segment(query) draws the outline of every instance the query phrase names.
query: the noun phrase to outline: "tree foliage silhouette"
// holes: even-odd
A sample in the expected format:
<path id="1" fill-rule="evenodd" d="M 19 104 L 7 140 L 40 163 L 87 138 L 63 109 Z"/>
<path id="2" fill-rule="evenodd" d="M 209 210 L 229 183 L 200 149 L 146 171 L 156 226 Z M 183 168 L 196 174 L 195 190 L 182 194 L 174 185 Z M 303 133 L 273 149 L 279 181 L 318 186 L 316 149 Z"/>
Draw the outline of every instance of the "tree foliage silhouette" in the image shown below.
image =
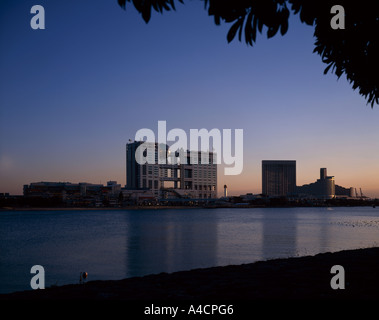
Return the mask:
<path id="1" fill-rule="evenodd" d="M 274 36 L 279 32 L 282 36 L 287 32 L 290 13 L 299 15 L 301 22 L 314 27 L 315 47 L 313 52 L 321 56 L 322 61 L 327 64 L 324 74 L 330 71 L 335 73 L 338 78 L 345 74 L 353 89 L 359 89 L 360 95 L 364 96 L 367 101 L 373 107 L 375 103 L 379 105 L 379 94 L 378 90 L 379 74 L 379 6 L 376 0 L 365 0 L 357 1 L 339 0 L 338 4 L 343 6 L 345 11 L 345 29 L 334 30 L 330 23 L 333 16 L 331 9 L 337 2 L 332 0 L 220 0 L 202 0 L 209 15 L 214 17 L 215 24 L 219 26 L 223 22 L 232 24 L 227 35 L 227 41 L 231 42 L 237 35 L 240 41 L 244 41 L 251 46 L 256 42 L 257 32 L 261 33 L 266 29 L 268 39 Z M 118 0 L 119 5 L 125 9 L 127 2 L 132 2 L 146 23 L 150 21 L 152 9 L 161 13 L 165 11 L 175 10 L 174 0 Z M 176 0 L 182 4 L 183 0 Z"/>

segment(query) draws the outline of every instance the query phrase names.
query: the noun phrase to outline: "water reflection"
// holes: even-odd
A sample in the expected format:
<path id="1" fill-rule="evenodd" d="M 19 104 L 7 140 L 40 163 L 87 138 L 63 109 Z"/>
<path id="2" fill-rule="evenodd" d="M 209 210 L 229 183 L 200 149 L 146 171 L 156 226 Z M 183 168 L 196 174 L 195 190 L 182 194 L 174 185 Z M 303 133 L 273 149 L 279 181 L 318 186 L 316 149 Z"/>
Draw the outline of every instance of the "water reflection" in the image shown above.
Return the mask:
<path id="1" fill-rule="evenodd" d="M 177 210 L 101 211 L 3 212 L 0 216 L 0 292 L 7 292 L 30 289 L 30 267 L 36 264 L 44 265 L 46 273 L 46 285 L 58 284 L 77 283 L 79 278 L 79 272 L 87 271 L 91 280 L 123 279 L 121 278 L 164 272 L 171 272 L 196 268 L 246 263 L 273 258 L 315 254 L 321 252 L 376 246 L 379 246 L 379 211 L 371 208 L 335 208 L 331 211 L 324 208 L 312 208 L 242 209 L 195 209 Z"/>
<path id="2" fill-rule="evenodd" d="M 128 276 L 137 276 L 160 272 L 170 272 L 217 265 L 218 240 L 217 235 L 217 220 L 214 215 L 210 215 L 206 212 L 201 212 L 198 210 L 169 210 L 163 211 L 145 210 L 132 213 L 126 216 L 128 228 L 126 259 Z"/>
<path id="3" fill-rule="evenodd" d="M 297 255 L 306 255 L 328 251 L 332 250 L 333 234 L 332 234 L 330 221 L 331 217 L 331 211 L 326 208 L 297 208 L 299 220 L 298 223 L 300 227 L 297 238 Z"/>
<path id="4" fill-rule="evenodd" d="M 297 252 L 297 237 L 298 215 L 297 210 L 290 209 L 286 211 L 282 210 L 283 215 L 279 215 L 277 209 L 273 208 L 267 208 L 262 215 L 262 255 L 262 259 L 266 260 L 267 259 L 272 258 L 294 256 Z"/>

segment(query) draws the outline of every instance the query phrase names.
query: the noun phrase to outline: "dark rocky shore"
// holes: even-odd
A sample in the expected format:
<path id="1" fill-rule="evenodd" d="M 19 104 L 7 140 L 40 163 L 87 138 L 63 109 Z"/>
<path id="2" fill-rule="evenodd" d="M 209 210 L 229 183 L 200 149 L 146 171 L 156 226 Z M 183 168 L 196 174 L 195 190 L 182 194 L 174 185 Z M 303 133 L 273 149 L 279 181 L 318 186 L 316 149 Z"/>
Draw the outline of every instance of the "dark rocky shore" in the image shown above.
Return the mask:
<path id="1" fill-rule="evenodd" d="M 366 248 L 368 249 L 348 250 L 332 253 L 325 253 L 312 256 L 270 260 L 248 264 L 217 267 L 179 272 L 169 274 L 165 273 L 131 278 L 115 281 L 90 281 L 84 284 L 69 285 L 47 288 L 43 290 L 26 291 L 0 295 L 0 300 L 68 300 L 112 300 L 145 301 L 241 301 L 281 299 L 313 299 L 322 300 L 355 299 L 379 299 L 379 248 Z M 345 273 L 345 289 L 333 290 L 330 285 L 330 281 L 335 274 L 331 274 L 332 265 L 340 265 L 344 267 Z"/>

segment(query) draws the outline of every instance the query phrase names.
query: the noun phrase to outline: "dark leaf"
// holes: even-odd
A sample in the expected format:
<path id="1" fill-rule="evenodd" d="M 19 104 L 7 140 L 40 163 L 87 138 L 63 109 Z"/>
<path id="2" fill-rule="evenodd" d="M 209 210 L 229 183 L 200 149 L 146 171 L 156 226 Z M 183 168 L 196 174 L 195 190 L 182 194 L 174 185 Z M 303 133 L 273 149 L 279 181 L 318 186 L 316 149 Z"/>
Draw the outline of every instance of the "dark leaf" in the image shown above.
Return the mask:
<path id="1" fill-rule="evenodd" d="M 257 19 L 255 15 L 253 20 L 252 35 L 252 41 L 255 42 L 256 40 L 257 24 Z"/>
<path id="2" fill-rule="evenodd" d="M 118 0 L 118 3 L 124 10 L 126 5 L 126 0 Z"/>
<path id="3" fill-rule="evenodd" d="M 174 0 L 169 0 L 169 2 L 173 10 L 176 10 L 174 2 Z"/>
<path id="4" fill-rule="evenodd" d="M 242 37 L 242 33 L 243 27 L 244 17 L 240 19 L 241 21 L 241 25 L 239 29 L 239 41 L 241 41 Z"/>
<path id="5" fill-rule="evenodd" d="M 330 63 L 327 67 L 326 69 L 325 67 L 324 74 L 328 74 L 327 73 L 331 67 L 332 67 L 334 63 L 332 63 L 334 62 Z"/>
<path id="6" fill-rule="evenodd" d="M 287 8 L 284 8 L 281 13 L 282 18 L 281 19 L 281 31 L 280 29 L 281 35 L 283 35 L 288 31 L 288 27 L 289 11 Z"/>
<path id="7" fill-rule="evenodd" d="M 227 35 L 227 40 L 229 44 L 234 38 L 238 29 L 242 27 L 242 21 L 243 20 L 239 19 L 231 26 Z"/>
<path id="8" fill-rule="evenodd" d="M 261 19 L 258 19 L 258 30 L 261 34 L 262 33 L 263 25 L 263 23 Z"/>
<path id="9" fill-rule="evenodd" d="M 246 43 L 252 45 L 253 40 L 253 29 L 252 24 L 253 14 L 251 11 L 248 15 L 245 26 L 245 39 Z"/>
<path id="10" fill-rule="evenodd" d="M 151 17 L 151 7 L 152 6 L 148 5 L 143 9 L 142 14 L 142 16 L 145 22 L 148 23 Z"/>
<path id="11" fill-rule="evenodd" d="M 284 20 L 281 26 L 281 31 L 280 29 L 281 35 L 284 35 L 288 30 L 288 20 L 286 20 L 288 19 Z"/>

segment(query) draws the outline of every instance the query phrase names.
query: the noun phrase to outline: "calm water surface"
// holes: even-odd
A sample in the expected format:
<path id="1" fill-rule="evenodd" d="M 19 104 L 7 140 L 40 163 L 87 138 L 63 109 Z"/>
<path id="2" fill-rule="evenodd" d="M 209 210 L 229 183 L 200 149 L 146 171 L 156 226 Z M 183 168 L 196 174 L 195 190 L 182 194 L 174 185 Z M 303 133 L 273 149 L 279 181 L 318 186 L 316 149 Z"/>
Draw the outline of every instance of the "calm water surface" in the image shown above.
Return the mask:
<path id="1" fill-rule="evenodd" d="M 31 277 L 30 270 L 33 265 L 41 265 L 45 268 L 46 278 L 45 282 L 46 286 L 78 283 L 80 272 L 85 270 L 89 275 L 89 280 L 108 280 L 164 272 L 170 272 L 215 266 L 246 263 L 273 258 L 311 255 L 322 252 L 379 246 L 379 208 L 364 207 L 336 208 L 302 208 L 212 209 L 88 211 L 38 211 L 0 212 L 0 293 L 29 290 Z"/>

